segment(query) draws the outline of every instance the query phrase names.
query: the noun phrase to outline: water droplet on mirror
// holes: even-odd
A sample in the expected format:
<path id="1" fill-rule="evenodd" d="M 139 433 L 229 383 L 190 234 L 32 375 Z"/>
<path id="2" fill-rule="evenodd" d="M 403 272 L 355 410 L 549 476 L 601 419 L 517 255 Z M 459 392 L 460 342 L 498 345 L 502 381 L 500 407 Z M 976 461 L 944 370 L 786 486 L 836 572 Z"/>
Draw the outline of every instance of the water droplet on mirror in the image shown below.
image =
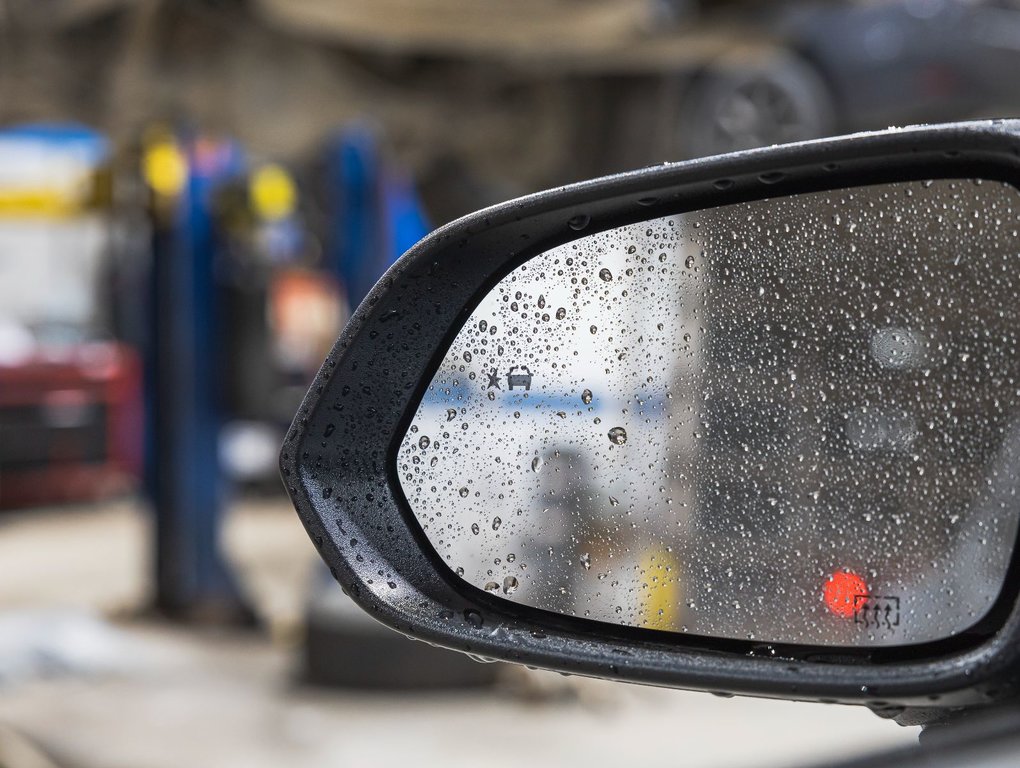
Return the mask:
<path id="1" fill-rule="evenodd" d="M 537 456 L 532 459 L 531 466 L 532 471 L 536 473 L 540 472 L 544 464 L 542 457 Z"/>
<path id="2" fill-rule="evenodd" d="M 469 492 L 468 488 L 466 487 L 462 487 L 458 490 L 459 494 L 462 498 L 466 498 L 468 496 Z"/>
<path id="3" fill-rule="evenodd" d="M 456 409 L 448 408 L 446 413 L 447 417 L 446 419 L 448 422 L 451 421 L 457 417 L 457 413 Z"/>
<path id="4" fill-rule="evenodd" d="M 612 507 L 616 507 L 620 504 L 619 500 L 614 497 L 610 496 L 609 498 L 609 502 Z"/>
<path id="5" fill-rule="evenodd" d="M 590 222 L 590 216 L 583 214 L 578 214 L 568 220 L 568 226 L 575 231 L 579 231 L 585 229 Z"/>
<path id="6" fill-rule="evenodd" d="M 500 589 L 500 585 L 495 582 L 489 581 L 484 586 L 484 591 L 491 593 L 498 593 Z"/>
<path id="7" fill-rule="evenodd" d="M 561 320 L 566 317 L 566 312 L 565 308 L 557 308 L 555 315 L 556 319 Z"/>
<path id="8" fill-rule="evenodd" d="M 424 450 L 428 448 L 431 442 L 429 436 L 422 436 L 419 440 L 419 447 Z"/>
<path id="9" fill-rule="evenodd" d="M 471 526 L 471 530 L 474 535 L 478 535 L 480 532 L 480 527 L 477 523 L 473 523 Z"/>
<path id="10" fill-rule="evenodd" d="M 585 404 L 590 404 L 593 399 L 593 392 L 589 389 L 585 389 L 581 395 L 582 402 Z"/>
<path id="11" fill-rule="evenodd" d="M 581 564 L 586 571 L 591 569 L 591 558 L 589 553 L 582 553 L 579 559 Z"/>
<path id="12" fill-rule="evenodd" d="M 498 531 L 502 524 L 501 518 L 497 516 L 493 519 L 492 524 L 492 530 Z"/>
<path id="13" fill-rule="evenodd" d="M 613 276 L 611 272 L 608 268 L 602 268 L 599 273 L 599 276 L 603 281 L 608 282 L 612 280 Z"/>
<path id="14" fill-rule="evenodd" d="M 689 255 L 685 261 L 685 267 L 689 270 L 693 269 L 696 263 L 696 259 L 695 259 L 694 255 Z"/>
<path id="15" fill-rule="evenodd" d="M 504 594 L 509 595 L 513 594 L 518 589 L 519 583 L 517 578 L 513 576 L 508 576 L 504 578 L 503 589 Z"/>
<path id="16" fill-rule="evenodd" d="M 626 443 L 628 437 L 624 428 L 620 427 L 614 427 L 608 431 L 608 436 L 611 442 L 616 445 L 622 445 Z"/>

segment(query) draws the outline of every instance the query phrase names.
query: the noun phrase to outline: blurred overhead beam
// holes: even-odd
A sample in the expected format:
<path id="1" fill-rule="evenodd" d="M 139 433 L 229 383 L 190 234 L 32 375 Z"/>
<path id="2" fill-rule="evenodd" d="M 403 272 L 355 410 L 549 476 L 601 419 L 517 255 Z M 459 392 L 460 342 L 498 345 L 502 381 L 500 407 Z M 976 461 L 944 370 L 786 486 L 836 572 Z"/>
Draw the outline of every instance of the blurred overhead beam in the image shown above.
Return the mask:
<path id="1" fill-rule="evenodd" d="M 73 26 L 91 21 L 103 15 L 127 6 L 143 3 L 148 0 L 0 0 L 0 26 L 9 24 L 38 29 L 59 29 Z"/>
<path id="2" fill-rule="evenodd" d="M 622 72 L 690 66 L 733 51 L 734 47 L 763 48 L 770 44 L 757 29 L 751 36 L 737 19 L 716 14 L 696 21 L 691 17 L 676 18 L 664 13 L 662 3 L 649 0 L 517 0 L 511 3 L 485 3 L 474 0 L 253 0 L 253 7 L 266 21 L 312 39 L 352 49 L 395 54 L 456 57 L 511 63 L 523 68 L 556 65 L 560 70 Z"/>
<path id="3" fill-rule="evenodd" d="M 552 47 L 568 48 L 615 45 L 634 39 L 637 32 L 648 24 L 648 0 L 516 0 L 508 3 L 471 0 L 254 0 L 267 17 L 306 34 L 356 47 L 400 53 L 468 54 L 487 56 L 523 55 L 529 52 L 542 52 Z"/>
<path id="4" fill-rule="evenodd" d="M 620 73 L 689 67 L 734 50 L 737 46 L 762 46 L 760 29 L 754 37 L 734 21 L 715 17 L 700 18 L 696 29 L 687 21 L 664 15 L 663 4 L 649 0 L 516 0 L 510 3 L 491 3 L 474 0 L 253 0 L 253 8 L 268 22 L 321 42 L 367 52 L 458 58 L 511 63 L 523 69 L 557 67 L 558 72 L 577 71 Z"/>

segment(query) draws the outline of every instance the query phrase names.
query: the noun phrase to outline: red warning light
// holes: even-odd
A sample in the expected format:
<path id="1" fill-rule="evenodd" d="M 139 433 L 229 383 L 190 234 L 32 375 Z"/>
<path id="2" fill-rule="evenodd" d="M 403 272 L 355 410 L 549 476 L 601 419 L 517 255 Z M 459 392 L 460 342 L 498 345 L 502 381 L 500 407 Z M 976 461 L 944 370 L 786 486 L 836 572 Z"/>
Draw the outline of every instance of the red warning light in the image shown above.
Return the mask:
<path id="1" fill-rule="evenodd" d="M 823 598 L 826 605 L 832 613 L 842 618 L 851 618 L 855 613 L 857 598 L 867 596 L 868 592 L 866 583 L 862 577 L 851 571 L 840 570 L 833 573 L 826 582 L 823 589 Z"/>

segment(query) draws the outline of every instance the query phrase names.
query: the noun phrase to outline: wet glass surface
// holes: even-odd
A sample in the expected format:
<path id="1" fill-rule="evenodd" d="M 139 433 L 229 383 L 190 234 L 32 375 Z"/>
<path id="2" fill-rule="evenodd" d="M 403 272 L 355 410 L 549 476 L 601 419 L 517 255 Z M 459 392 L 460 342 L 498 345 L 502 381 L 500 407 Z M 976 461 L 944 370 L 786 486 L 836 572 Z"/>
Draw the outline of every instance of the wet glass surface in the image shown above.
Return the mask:
<path id="1" fill-rule="evenodd" d="M 446 355 L 398 451 L 398 475 L 411 508 L 444 562 L 467 582 L 514 602 L 603 622 L 759 642 L 852 646 L 899 645 L 943 639 L 969 628 L 988 612 L 1001 588 L 1017 532 L 1020 449 L 1020 363 L 1017 346 L 1020 197 L 1014 188 L 988 181 L 944 180 L 892 184 L 748 203 L 665 218 L 579 239 L 536 257 L 504 278 L 473 312 Z"/>

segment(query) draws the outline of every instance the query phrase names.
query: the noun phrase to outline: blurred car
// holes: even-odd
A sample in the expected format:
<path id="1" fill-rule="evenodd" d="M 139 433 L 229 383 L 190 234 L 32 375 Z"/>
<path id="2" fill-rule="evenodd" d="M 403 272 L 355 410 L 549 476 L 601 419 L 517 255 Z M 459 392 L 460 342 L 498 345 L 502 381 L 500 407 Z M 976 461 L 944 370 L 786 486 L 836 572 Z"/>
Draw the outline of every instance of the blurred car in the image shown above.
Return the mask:
<path id="1" fill-rule="evenodd" d="M 133 488 L 141 469 L 141 388 L 139 359 L 131 348 L 116 342 L 79 339 L 53 344 L 24 329 L 8 326 L 0 330 L 0 509 L 101 498 Z"/>
<path id="2" fill-rule="evenodd" d="M 402 75 L 403 83 L 435 83 L 446 66 L 498 64 L 484 86 L 491 91 L 529 82 L 558 89 L 554 104 L 569 103 L 574 154 L 561 160 L 577 176 L 859 130 L 1016 110 L 1020 93 L 1014 79 L 1000 76 L 1020 64 L 1020 9 L 1010 0 L 792 0 L 787 2 L 662 0 L 631 0 L 619 3 L 567 1 L 514 4 L 513 12 L 468 0 L 435 0 L 410 6 L 398 0 L 365 4 L 342 0 L 258 0 L 255 7 L 269 20 L 323 41 L 330 40 L 358 52 L 385 74 L 397 59 L 416 64 Z"/>
<path id="3" fill-rule="evenodd" d="M 952 0 L 881 0 L 877 2 L 838 2 L 810 0 L 803 2 L 769 3 L 732 2 L 716 4 L 713 12 L 743 30 L 749 38 L 767 41 L 771 46 L 750 55 L 736 50 L 706 64 L 685 92 L 677 124 L 676 146 L 686 156 L 698 156 L 887 125 L 935 121 L 1016 105 L 1020 94 L 1013 82 L 996 74 L 1016 67 L 1018 48 L 1003 41 L 1017 37 L 1002 32 L 1020 30 L 1020 12 L 1013 4 Z"/>
<path id="4" fill-rule="evenodd" d="M 112 308 L 106 305 L 105 285 L 111 247 L 107 166 L 109 149 L 105 137 L 72 123 L 19 127 L 0 132 L 0 509 L 102 497 L 131 487 L 139 474 L 142 436 L 140 362 L 129 346 L 108 339 L 105 329 L 112 325 Z"/>

